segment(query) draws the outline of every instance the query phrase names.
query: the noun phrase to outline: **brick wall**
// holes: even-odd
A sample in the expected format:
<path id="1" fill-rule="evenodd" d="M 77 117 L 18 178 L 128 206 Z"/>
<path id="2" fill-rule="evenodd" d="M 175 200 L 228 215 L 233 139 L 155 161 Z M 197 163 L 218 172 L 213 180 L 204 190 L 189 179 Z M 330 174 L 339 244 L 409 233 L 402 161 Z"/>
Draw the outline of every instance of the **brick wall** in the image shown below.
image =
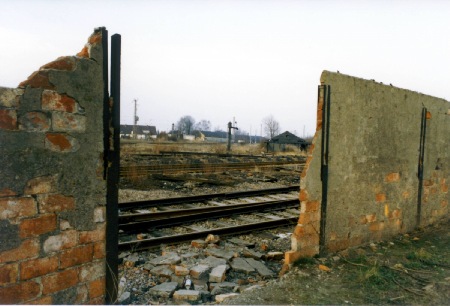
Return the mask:
<path id="1" fill-rule="evenodd" d="M 387 239 L 396 234 L 410 231 L 419 226 L 425 226 L 449 217 L 449 183 L 450 103 L 445 100 L 359 78 L 323 71 L 318 100 L 317 130 L 310 150 L 305 169 L 301 175 L 300 192 L 301 213 L 292 237 L 292 250 L 286 253 L 286 263 L 290 263 L 301 257 L 312 256 L 322 251 L 333 252 L 373 241 Z M 329 88 L 330 102 L 328 144 L 328 175 L 326 187 L 326 201 L 323 201 L 324 184 L 321 176 L 322 156 L 322 132 L 325 124 L 322 120 L 325 87 Z M 418 217 L 419 189 L 418 170 L 422 112 L 426 107 L 426 127 L 420 214 Z"/>
<path id="2" fill-rule="evenodd" d="M 105 204 L 106 185 L 103 176 L 103 78 L 101 32 L 96 30 L 90 37 L 84 48 L 75 56 L 65 56 L 43 66 L 16 88 L 0 88 L 0 300 L 0 304 L 103 304 L 105 296 Z"/>

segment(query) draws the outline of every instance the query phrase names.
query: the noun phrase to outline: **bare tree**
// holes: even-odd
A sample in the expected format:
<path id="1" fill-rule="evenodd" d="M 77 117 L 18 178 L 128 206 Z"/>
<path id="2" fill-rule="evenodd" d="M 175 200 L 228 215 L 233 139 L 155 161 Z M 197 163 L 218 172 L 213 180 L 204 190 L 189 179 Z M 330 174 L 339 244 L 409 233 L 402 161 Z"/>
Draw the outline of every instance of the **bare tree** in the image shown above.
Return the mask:
<path id="1" fill-rule="evenodd" d="M 278 134 L 279 134 L 280 127 L 278 121 L 274 119 L 273 115 L 272 115 L 265 117 L 262 121 L 265 135 L 269 138 L 272 138 Z"/>
<path id="2" fill-rule="evenodd" d="M 177 123 L 177 128 L 181 133 L 189 135 L 193 129 L 195 123 L 195 119 L 191 116 L 187 115 L 189 116 L 185 116 L 181 117 Z"/>
<path id="3" fill-rule="evenodd" d="M 195 130 L 204 131 L 210 131 L 211 129 L 211 122 L 207 120 L 202 120 L 195 124 L 194 128 Z"/>

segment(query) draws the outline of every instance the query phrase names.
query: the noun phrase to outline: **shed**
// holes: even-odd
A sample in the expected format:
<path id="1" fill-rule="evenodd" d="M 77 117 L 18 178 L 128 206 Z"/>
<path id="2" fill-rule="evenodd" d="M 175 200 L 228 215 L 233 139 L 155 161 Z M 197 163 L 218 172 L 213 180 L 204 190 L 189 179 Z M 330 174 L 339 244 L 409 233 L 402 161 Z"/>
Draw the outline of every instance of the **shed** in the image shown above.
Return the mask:
<path id="1" fill-rule="evenodd" d="M 308 145 L 307 141 L 287 131 L 285 131 L 285 132 L 274 137 L 266 142 L 266 148 L 267 152 L 283 152 L 287 149 L 286 148 L 287 145 L 291 145 L 296 147 L 302 150 L 306 149 Z"/>

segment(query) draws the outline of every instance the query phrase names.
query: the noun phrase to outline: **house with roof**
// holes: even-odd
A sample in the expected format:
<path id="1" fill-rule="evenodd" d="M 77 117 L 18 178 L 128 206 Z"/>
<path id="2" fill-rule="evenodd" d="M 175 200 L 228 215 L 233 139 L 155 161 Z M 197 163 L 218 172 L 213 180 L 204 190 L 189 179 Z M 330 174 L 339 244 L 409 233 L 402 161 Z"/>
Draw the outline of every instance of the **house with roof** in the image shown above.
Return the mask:
<path id="1" fill-rule="evenodd" d="M 302 150 L 306 150 L 307 146 L 309 145 L 307 141 L 287 131 L 285 131 L 285 132 L 276 136 L 272 138 L 266 142 L 266 148 L 267 152 L 282 152 L 286 151 L 286 147 L 287 145 L 291 145 L 296 147 Z"/>
<path id="2" fill-rule="evenodd" d="M 147 139 L 156 138 L 157 133 L 156 128 L 155 126 L 143 125 L 136 125 L 136 131 L 135 129 L 136 137 L 134 137 L 134 125 L 120 125 L 120 138 L 131 139 L 135 138 L 138 139 Z"/>

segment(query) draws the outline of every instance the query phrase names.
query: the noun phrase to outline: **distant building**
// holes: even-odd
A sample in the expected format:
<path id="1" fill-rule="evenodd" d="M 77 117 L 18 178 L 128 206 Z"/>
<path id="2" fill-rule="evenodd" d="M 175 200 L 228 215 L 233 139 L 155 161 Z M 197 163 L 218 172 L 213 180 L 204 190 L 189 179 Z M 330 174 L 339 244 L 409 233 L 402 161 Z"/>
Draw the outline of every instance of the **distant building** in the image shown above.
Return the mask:
<path id="1" fill-rule="evenodd" d="M 274 137 L 266 142 L 266 148 L 267 152 L 282 152 L 286 150 L 286 145 L 291 145 L 296 147 L 302 150 L 306 149 L 308 145 L 307 141 L 287 131 Z"/>
<path id="2" fill-rule="evenodd" d="M 156 138 L 157 133 L 155 128 L 157 127 L 153 126 L 136 125 L 136 139 L 145 139 Z M 120 125 L 120 138 L 130 139 L 134 138 L 133 125 Z"/>

